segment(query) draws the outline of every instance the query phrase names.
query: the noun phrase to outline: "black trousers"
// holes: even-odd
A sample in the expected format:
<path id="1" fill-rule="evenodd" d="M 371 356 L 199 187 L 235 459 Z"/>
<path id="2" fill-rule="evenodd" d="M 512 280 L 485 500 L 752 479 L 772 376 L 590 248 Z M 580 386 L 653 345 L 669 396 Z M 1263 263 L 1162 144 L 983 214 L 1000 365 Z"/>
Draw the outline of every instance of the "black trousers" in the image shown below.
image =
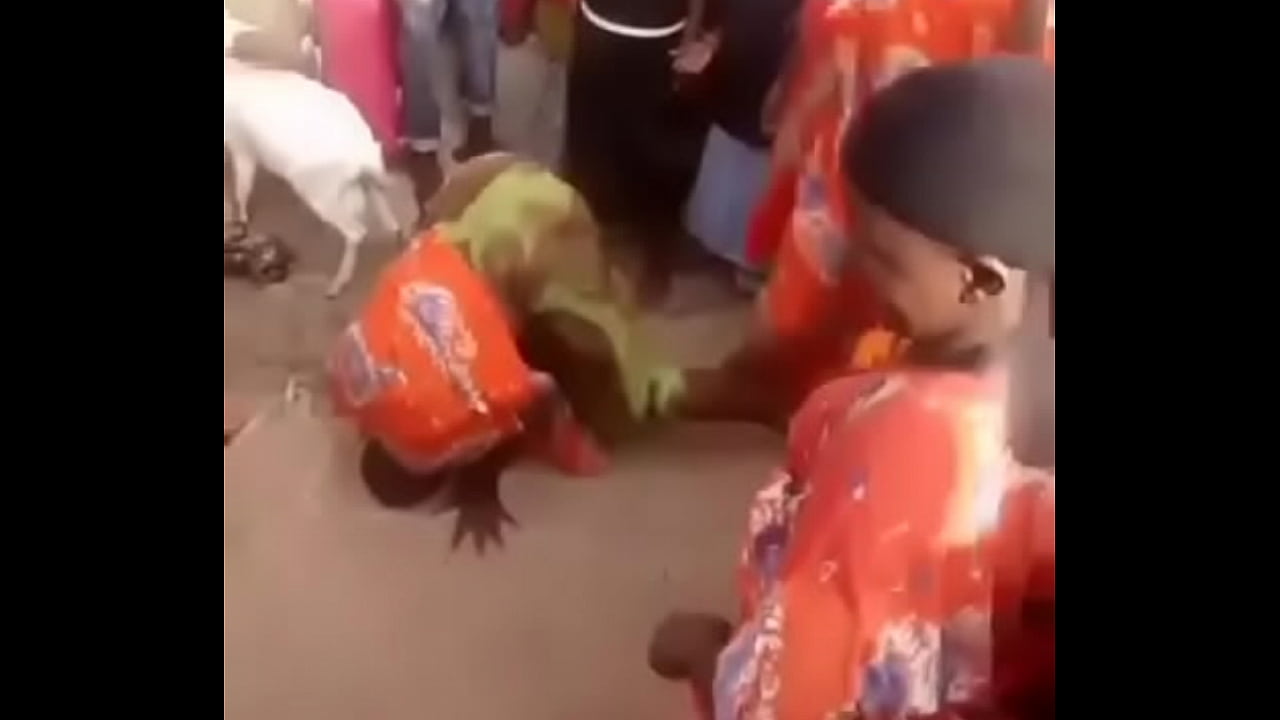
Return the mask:
<path id="1" fill-rule="evenodd" d="M 568 79 L 565 158 L 567 179 L 582 193 L 599 221 L 605 226 L 624 226 L 644 232 L 656 242 L 677 232 L 681 224 L 681 213 L 696 174 L 707 125 L 699 112 L 675 91 L 670 52 L 679 44 L 679 34 L 657 39 L 639 39 L 612 34 L 592 25 L 580 11 L 576 16 Z"/>

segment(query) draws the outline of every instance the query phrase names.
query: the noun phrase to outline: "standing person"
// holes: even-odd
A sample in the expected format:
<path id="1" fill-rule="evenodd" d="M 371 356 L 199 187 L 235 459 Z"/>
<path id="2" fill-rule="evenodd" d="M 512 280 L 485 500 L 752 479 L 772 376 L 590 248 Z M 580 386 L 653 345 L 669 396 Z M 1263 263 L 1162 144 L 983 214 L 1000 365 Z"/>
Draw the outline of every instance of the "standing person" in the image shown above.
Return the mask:
<path id="1" fill-rule="evenodd" d="M 740 573 L 743 616 L 736 628 L 712 616 L 680 614 L 662 623 L 650 646 L 650 663 L 660 675 L 692 681 L 708 718 L 903 720 L 942 717 L 1036 718 L 1053 708 L 1054 498 L 1052 478 L 1017 465 L 1007 452 L 1007 349 L 1022 320 L 1028 275 L 1052 270 L 1056 243 L 1056 92 L 1053 74 L 1038 61 L 1001 57 L 913 72 L 874 98 L 842 151 L 843 195 L 859 209 L 855 227 L 867 274 L 913 341 L 904 368 L 841 378 L 814 392 L 791 422 L 787 461 L 752 506 Z"/>
<path id="2" fill-rule="evenodd" d="M 766 188 L 769 177 L 772 127 L 765 127 L 765 100 L 780 72 L 800 5 L 800 0 L 723 0 L 717 7 L 716 29 L 697 43 L 687 46 L 677 59 L 677 71 L 700 74 L 705 66 L 702 97 L 712 120 L 695 184 L 685 212 L 686 229 L 715 255 L 731 263 L 739 272 L 739 281 L 753 282 L 760 268 L 745 255 L 750 219 Z"/>
<path id="3" fill-rule="evenodd" d="M 314 23 L 321 51 L 321 75 L 323 82 L 346 95 L 361 113 L 388 156 L 397 154 L 400 147 L 399 77 L 395 60 L 395 45 L 397 14 L 391 0 L 312 0 L 314 7 Z"/>
<path id="4" fill-rule="evenodd" d="M 491 119 L 493 114 L 498 25 L 498 0 L 400 0 L 402 15 L 400 46 L 401 71 L 404 78 L 404 118 L 407 142 L 412 153 L 410 169 L 419 203 L 429 198 L 439 184 L 441 170 L 448 170 L 456 160 L 455 153 L 466 157 L 487 152 L 493 145 Z M 455 92 L 459 97 L 466 120 L 465 147 L 459 147 L 462 139 L 447 136 L 442 110 Z"/>
<path id="5" fill-rule="evenodd" d="M 499 49 L 494 130 L 495 138 L 504 148 L 535 159 L 558 171 L 562 165 L 567 69 L 567 64 L 571 51 L 575 0 L 501 0 L 500 37 L 505 47 Z"/>
<path id="6" fill-rule="evenodd" d="M 700 36 L 704 0 L 579 0 L 569 67 L 565 146 L 567 179 L 584 194 L 603 226 L 634 241 L 644 253 L 643 291 L 651 299 L 665 293 L 674 260 L 674 243 L 680 236 L 680 214 L 696 169 L 703 127 L 687 101 L 676 92 L 671 56 L 682 42 L 691 42 Z"/>
<path id="7" fill-rule="evenodd" d="M 853 220 L 840 195 L 839 148 L 847 129 L 856 125 L 859 109 L 875 91 L 905 72 L 933 63 L 985 56 L 1002 49 L 1040 54 L 1042 50 L 1028 27 L 1047 29 L 1046 0 L 904 0 L 892 3 L 834 3 L 812 0 L 803 9 L 800 34 L 780 81 L 782 116 L 774 146 L 774 179 L 753 223 L 749 254 L 755 262 L 773 262 L 768 284 L 761 297 L 757 322 L 746 345 L 717 370 L 693 371 L 684 410 L 690 416 L 709 419 L 779 420 L 786 417 L 814 386 L 845 370 L 876 367 L 896 356 L 905 346 L 865 275 L 846 268 L 852 248 L 838 227 Z M 766 389 L 743 394 L 742 387 Z"/>

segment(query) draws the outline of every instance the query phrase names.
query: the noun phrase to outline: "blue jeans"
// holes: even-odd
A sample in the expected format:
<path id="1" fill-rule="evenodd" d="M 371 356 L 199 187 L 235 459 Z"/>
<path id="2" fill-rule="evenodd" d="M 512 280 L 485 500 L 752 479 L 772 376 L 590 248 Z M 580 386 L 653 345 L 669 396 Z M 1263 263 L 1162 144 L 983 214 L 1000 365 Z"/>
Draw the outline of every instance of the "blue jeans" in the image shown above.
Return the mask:
<path id="1" fill-rule="evenodd" d="M 400 0 L 402 12 L 400 50 L 406 137 L 419 146 L 430 146 L 439 142 L 441 126 L 441 99 L 443 93 L 457 91 L 472 117 L 485 117 L 492 113 L 494 94 L 497 45 L 497 0 Z M 455 62 L 451 50 L 455 50 L 459 62 Z"/>

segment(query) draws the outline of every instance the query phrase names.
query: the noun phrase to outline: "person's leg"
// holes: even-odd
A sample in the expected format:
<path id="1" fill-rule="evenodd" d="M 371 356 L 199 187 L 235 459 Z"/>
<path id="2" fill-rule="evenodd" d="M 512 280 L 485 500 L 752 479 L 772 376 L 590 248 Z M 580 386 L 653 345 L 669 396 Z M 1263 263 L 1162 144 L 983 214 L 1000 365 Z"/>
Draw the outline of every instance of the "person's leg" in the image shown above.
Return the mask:
<path id="1" fill-rule="evenodd" d="M 637 40 L 625 38 L 618 42 L 615 61 L 610 68 L 626 105 L 613 108 L 611 119 L 615 141 L 614 172 L 619 174 L 622 223 L 631 228 L 645 261 L 639 292 L 647 303 L 659 302 L 665 297 L 685 236 L 682 225 L 682 211 L 697 172 L 706 125 L 684 98 L 675 93 L 670 54 L 680 39 L 677 34 L 667 38 Z"/>
<path id="2" fill-rule="evenodd" d="M 403 105 L 405 134 L 410 153 L 409 170 L 419 208 L 434 192 L 440 181 L 440 165 L 437 154 L 441 151 L 441 111 L 437 100 L 443 52 L 441 31 L 446 5 L 445 0 L 401 0 L 402 16 L 399 55 L 401 64 Z"/>
<path id="3" fill-rule="evenodd" d="M 534 127 L 533 144 L 539 149 L 537 154 L 548 167 L 556 171 L 563 167 L 567 86 L 567 64 L 562 60 L 551 59 L 548 63 L 546 70 L 546 80 L 541 97 L 541 102 Z"/>
<path id="4" fill-rule="evenodd" d="M 537 36 L 531 36 L 519 47 L 499 47 L 498 55 L 495 114 L 493 120 L 494 140 L 504 148 L 535 160 L 554 170 L 559 166 L 564 95 L 564 66 L 549 57 Z"/>
<path id="5" fill-rule="evenodd" d="M 498 44 L 497 35 L 497 0 L 454 0 L 458 31 L 457 38 L 460 52 L 461 88 L 462 98 L 468 118 L 467 143 L 463 155 L 468 157 L 487 152 L 493 148 L 492 118 L 494 105 Z"/>
<path id="6" fill-rule="evenodd" d="M 624 193 L 619 180 L 621 176 L 631 171 L 617 158 L 616 149 L 624 143 L 618 139 L 620 124 L 628 113 L 625 70 L 620 64 L 617 49 L 625 40 L 609 34 L 589 22 L 582 13 L 576 13 L 567 82 L 564 161 L 565 179 L 581 193 L 601 226 L 608 228 L 621 220 Z"/>

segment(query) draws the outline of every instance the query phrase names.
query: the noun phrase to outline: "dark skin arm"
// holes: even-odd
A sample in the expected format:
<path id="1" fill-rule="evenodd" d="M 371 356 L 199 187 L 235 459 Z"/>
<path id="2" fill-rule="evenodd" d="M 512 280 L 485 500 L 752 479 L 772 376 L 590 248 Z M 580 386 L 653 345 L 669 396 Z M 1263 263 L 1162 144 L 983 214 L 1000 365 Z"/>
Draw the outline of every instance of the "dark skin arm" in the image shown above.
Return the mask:
<path id="1" fill-rule="evenodd" d="M 451 545 L 456 551 L 466 537 L 470 536 L 477 553 L 483 555 L 489 542 L 501 548 L 504 544 L 502 529 L 504 524 L 518 525 L 516 521 L 503 504 L 500 495 L 500 482 L 503 472 L 520 457 L 523 451 L 523 438 L 512 438 L 503 442 L 472 463 L 457 471 L 450 504 L 458 513 Z"/>

